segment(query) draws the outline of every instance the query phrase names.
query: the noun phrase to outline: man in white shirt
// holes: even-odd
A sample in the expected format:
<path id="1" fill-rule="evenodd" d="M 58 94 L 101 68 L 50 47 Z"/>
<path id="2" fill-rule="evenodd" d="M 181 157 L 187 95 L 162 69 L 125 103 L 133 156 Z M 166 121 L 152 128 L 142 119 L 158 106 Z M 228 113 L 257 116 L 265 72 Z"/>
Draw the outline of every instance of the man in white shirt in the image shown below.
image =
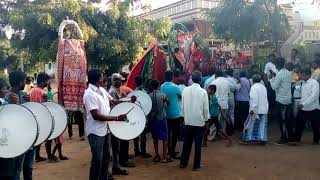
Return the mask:
<path id="1" fill-rule="evenodd" d="M 122 121 L 126 120 L 126 115 L 114 116 L 109 116 L 110 110 L 111 110 L 109 102 L 113 100 L 113 99 L 106 90 L 102 87 L 102 83 L 103 77 L 101 71 L 97 69 L 95 69 L 88 72 L 88 79 L 89 85 L 87 89 L 84 94 L 83 100 L 85 107 L 87 115 L 86 129 L 89 143 L 91 148 L 92 157 L 90 171 L 89 180 L 108 179 L 108 175 L 109 153 L 109 138 L 108 121 Z"/>
<path id="2" fill-rule="evenodd" d="M 276 61 L 278 61 L 278 65 L 281 70 L 277 73 L 275 77 L 269 76 L 270 78 L 270 84 L 272 88 L 275 92 L 276 94 L 275 117 L 278 118 L 279 124 L 280 125 L 281 139 L 276 143 L 279 144 L 285 144 L 289 142 L 289 141 L 293 141 L 293 121 L 291 117 L 291 109 L 290 105 L 292 104 L 291 83 L 292 76 L 292 72 L 289 71 L 288 68 L 292 63 L 287 63 L 285 68 L 285 59 L 281 58 L 280 58 Z"/>
<path id="3" fill-rule="evenodd" d="M 238 80 L 233 77 L 233 69 L 227 69 L 226 72 L 227 77 L 226 77 L 230 85 L 230 90 L 228 98 L 228 119 L 230 120 L 231 124 L 230 123 L 231 127 L 229 128 L 228 128 L 230 132 L 229 135 L 232 134 L 233 134 L 234 128 L 234 124 L 235 116 L 234 118 L 235 106 L 235 99 L 234 92 L 240 89 L 241 85 L 239 84 Z"/>
<path id="4" fill-rule="evenodd" d="M 259 142 L 266 143 L 268 140 L 268 134 L 267 117 L 269 105 L 267 97 L 267 90 L 265 86 L 260 83 L 261 81 L 261 76 L 256 74 L 252 77 L 254 85 L 251 87 L 250 94 L 250 118 L 247 119 L 244 125 L 243 136 L 242 138 L 244 142 Z"/>
<path id="5" fill-rule="evenodd" d="M 267 74 L 265 75 L 269 76 L 271 72 L 275 74 L 279 73 L 278 72 L 276 65 L 276 56 L 275 54 L 271 54 L 267 57 L 269 58 L 269 62 L 265 65 L 264 74 Z"/>
<path id="6" fill-rule="evenodd" d="M 311 78 L 311 70 L 309 69 L 305 69 L 301 71 L 301 79 L 304 80 L 302 87 L 300 105 L 300 117 L 297 123 L 297 125 L 295 135 L 295 141 L 299 143 L 301 140 L 302 134 L 307 120 L 311 121 L 311 125 L 313 130 L 313 143 L 317 145 L 319 144 L 320 136 L 320 123 L 319 118 L 320 114 L 319 95 L 319 83 L 315 80 Z"/>
<path id="7" fill-rule="evenodd" d="M 208 95 L 206 91 L 202 89 L 200 85 L 202 77 L 201 72 L 196 71 L 192 73 L 192 79 L 194 83 L 190 86 L 185 88 L 182 95 L 182 115 L 184 118 L 185 125 L 184 132 L 184 140 L 182 153 L 180 163 L 180 168 L 186 168 L 188 164 L 189 159 L 193 142 L 195 142 L 195 152 L 193 166 L 193 170 L 196 171 L 200 170 L 201 154 L 201 148 L 203 136 L 204 128 L 206 122 L 210 117 L 209 108 Z"/>
<path id="8" fill-rule="evenodd" d="M 229 106 L 228 103 L 229 99 L 230 85 L 229 81 L 224 77 L 224 73 L 220 70 L 219 70 L 217 71 L 216 72 L 216 78 L 211 84 L 217 85 L 216 86 L 217 88 L 216 95 L 218 99 L 218 102 L 221 108 L 221 113 L 226 114 L 228 114 L 228 110 Z M 227 122 L 230 126 L 231 124 L 231 123 L 229 119 L 224 119 L 224 116 L 220 116 L 220 120 L 219 121 L 223 130 L 226 132 Z"/>

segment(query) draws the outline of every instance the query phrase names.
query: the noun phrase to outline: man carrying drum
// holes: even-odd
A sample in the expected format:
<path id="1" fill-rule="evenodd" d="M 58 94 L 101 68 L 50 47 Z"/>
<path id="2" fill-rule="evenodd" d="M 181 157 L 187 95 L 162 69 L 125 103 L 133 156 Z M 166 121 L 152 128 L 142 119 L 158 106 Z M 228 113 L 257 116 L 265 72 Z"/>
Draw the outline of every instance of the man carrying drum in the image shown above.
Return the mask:
<path id="1" fill-rule="evenodd" d="M 86 130 L 87 130 L 88 139 L 91 149 L 92 157 L 90 171 L 89 180 L 106 179 L 112 179 L 112 176 L 108 176 L 109 152 L 109 136 L 110 132 L 108 128 L 108 121 L 124 121 L 127 119 L 126 115 L 114 116 L 109 116 L 110 110 L 110 103 L 116 104 L 122 101 L 113 100 L 113 99 L 110 95 L 103 87 L 103 76 L 102 72 L 98 69 L 93 69 L 88 72 L 88 87 L 84 94 L 83 100 L 87 114 Z M 135 103 L 136 97 L 132 97 L 131 101 Z"/>
<path id="2" fill-rule="evenodd" d="M 21 104 L 25 102 L 29 102 L 30 98 L 27 94 L 23 92 L 25 84 L 26 77 L 25 73 L 18 71 L 14 71 L 16 72 L 11 72 L 9 75 L 9 81 L 11 88 L 5 99 L 7 100 L 9 104 Z M 23 176 L 25 180 L 29 179 L 31 180 L 32 178 L 33 162 L 34 160 L 35 150 L 36 149 L 32 148 L 25 153 L 19 156 L 15 159 L 15 163 L 14 178 L 15 180 L 19 180 L 21 171 L 23 170 Z"/>
<path id="3" fill-rule="evenodd" d="M 15 159 L 13 158 L 0 158 L 0 179 L 3 180 L 14 180 Z M 7 90 L 9 86 L 5 80 L 1 78 L 0 79 L 0 105 L 3 105 L 7 103 L 3 98 L 6 96 Z M 18 103 L 18 96 L 11 96 L 11 100 L 9 100 L 15 104 Z"/>

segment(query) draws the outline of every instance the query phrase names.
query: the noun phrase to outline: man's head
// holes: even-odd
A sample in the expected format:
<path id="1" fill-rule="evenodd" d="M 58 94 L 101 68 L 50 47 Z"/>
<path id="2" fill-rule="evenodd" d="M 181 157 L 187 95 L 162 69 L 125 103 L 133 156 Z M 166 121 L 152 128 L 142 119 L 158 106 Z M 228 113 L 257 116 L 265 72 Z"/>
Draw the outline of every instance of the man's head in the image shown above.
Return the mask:
<path id="1" fill-rule="evenodd" d="M 121 74 L 120 72 L 121 76 L 125 79 L 121 81 L 124 83 L 126 82 L 129 75 L 129 74 L 125 72 L 121 72 Z"/>
<path id="2" fill-rule="evenodd" d="M 9 83 L 11 87 L 17 90 L 24 90 L 25 85 L 26 75 L 24 72 L 18 71 L 14 71 L 9 74 Z"/>
<path id="3" fill-rule="evenodd" d="M 257 65 L 252 65 L 251 68 L 251 73 L 254 74 L 259 74 L 260 72 L 259 66 Z"/>
<path id="4" fill-rule="evenodd" d="M 221 77 L 225 76 L 224 75 L 223 71 L 221 70 L 217 70 L 215 74 L 216 78 Z"/>
<path id="5" fill-rule="evenodd" d="M 122 74 L 117 73 L 113 73 L 115 74 L 112 74 L 111 78 L 112 84 L 114 87 L 119 88 L 120 88 L 122 84 L 122 80 L 124 80 L 124 78 L 120 75 Z"/>
<path id="6" fill-rule="evenodd" d="M 149 85 L 150 87 L 150 91 L 158 90 L 160 83 L 158 80 L 151 80 Z"/>
<path id="7" fill-rule="evenodd" d="M 233 69 L 230 69 L 230 68 L 225 71 L 225 72 L 228 76 L 233 77 L 233 71 L 234 73 Z"/>
<path id="8" fill-rule="evenodd" d="M 135 83 L 136 87 L 139 87 L 143 85 L 143 77 L 139 75 L 137 76 L 136 76 L 134 80 L 135 80 Z"/>
<path id="9" fill-rule="evenodd" d="M 100 69 L 93 69 L 89 71 L 88 74 L 88 83 L 89 83 L 98 87 L 102 86 L 103 84 L 103 74 Z"/>
<path id="10" fill-rule="evenodd" d="M 208 95 L 214 95 L 216 93 L 216 89 L 217 89 L 216 85 L 210 85 L 207 90 Z"/>
<path id="11" fill-rule="evenodd" d="M 291 58 L 293 59 L 297 58 L 297 57 L 299 53 L 300 52 L 296 49 L 292 49 L 291 52 Z"/>
<path id="12" fill-rule="evenodd" d="M 295 65 L 294 68 L 294 72 L 296 73 L 300 73 L 301 69 L 301 66 L 299 65 Z"/>
<path id="13" fill-rule="evenodd" d="M 289 71 L 293 71 L 294 69 L 294 64 L 290 62 L 289 62 L 285 64 L 285 68 Z"/>
<path id="14" fill-rule="evenodd" d="M 0 98 L 4 98 L 7 92 L 9 85 L 8 84 L 4 79 L 0 78 Z"/>
<path id="15" fill-rule="evenodd" d="M 29 76 L 26 78 L 26 84 L 31 84 L 33 82 L 33 78 Z"/>
<path id="16" fill-rule="evenodd" d="M 165 78 L 166 82 L 171 82 L 173 79 L 173 74 L 174 74 L 172 70 L 167 70 L 165 73 Z"/>
<path id="17" fill-rule="evenodd" d="M 192 81 L 195 83 L 200 84 L 202 79 L 202 75 L 200 71 L 196 71 L 192 72 Z"/>
<path id="18" fill-rule="evenodd" d="M 48 74 L 44 73 L 40 73 L 37 77 L 37 85 L 40 87 L 47 87 L 49 83 L 50 77 Z"/>
<path id="19" fill-rule="evenodd" d="M 215 74 L 216 70 L 217 70 L 215 66 L 214 66 L 210 68 L 208 72 L 209 75 L 212 76 Z"/>
<path id="20" fill-rule="evenodd" d="M 174 77 L 176 78 L 180 77 L 181 73 L 182 72 L 178 69 L 175 69 L 174 72 Z"/>
<path id="21" fill-rule="evenodd" d="M 308 80 L 311 78 L 311 69 L 307 68 L 303 68 L 305 69 L 302 69 L 300 74 L 301 80 L 307 81 Z"/>
<path id="22" fill-rule="evenodd" d="M 276 59 L 276 55 L 272 53 L 271 55 L 270 53 L 268 57 L 270 62 L 275 63 Z"/>
<path id="23" fill-rule="evenodd" d="M 243 69 L 240 73 L 240 78 L 245 77 L 247 77 L 247 72 L 244 70 Z"/>
<path id="24" fill-rule="evenodd" d="M 278 69 L 283 69 L 285 65 L 286 60 L 283 58 L 278 58 L 277 60 L 277 64 L 276 65 Z"/>
<path id="25" fill-rule="evenodd" d="M 260 83 L 262 79 L 260 75 L 258 74 L 256 74 L 252 76 L 252 80 L 254 84 L 256 83 Z"/>

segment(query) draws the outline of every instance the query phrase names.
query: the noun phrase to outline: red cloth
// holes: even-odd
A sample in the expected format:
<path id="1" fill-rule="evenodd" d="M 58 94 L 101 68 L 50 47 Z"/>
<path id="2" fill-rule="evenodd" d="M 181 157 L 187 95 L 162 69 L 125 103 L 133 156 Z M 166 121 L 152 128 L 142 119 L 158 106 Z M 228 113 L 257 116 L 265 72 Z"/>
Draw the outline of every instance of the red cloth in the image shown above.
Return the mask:
<path id="1" fill-rule="evenodd" d="M 84 92 L 86 88 L 86 79 L 87 63 L 85 50 L 84 45 L 84 41 L 75 39 L 63 39 L 59 40 L 57 57 L 57 69 L 58 87 L 59 95 L 58 99 L 60 104 L 64 106 L 66 110 L 73 111 L 83 111 L 84 107 L 83 106 L 83 100 L 82 100 Z"/>
<path id="2" fill-rule="evenodd" d="M 164 51 L 157 45 L 155 47 L 153 62 L 153 65 L 152 78 L 158 80 L 162 85 L 165 81 L 165 76 L 164 76 L 166 69 L 166 55 Z"/>
<path id="3" fill-rule="evenodd" d="M 136 87 L 135 82 L 134 80 L 136 76 L 141 75 L 144 65 L 146 59 L 149 52 L 153 49 L 157 42 L 155 41 L 153 42 L 152 42 L 148 48 L 144 53 L 140 60 L 138 62 L 132 69 L 128 77 L 128 81 L 127 86 L 128 87 L 132 89 L 135 89 Z"/>
<path id="4" fill-rule="evenodd" d="M 44 101 L 44 96 L 46 93 L 44 90 L 38 87 L 34 87 L 36 88 L 33 88 L 30 94 L 30 101 L 33 102 L 43 103 L 45 100 Z"/>

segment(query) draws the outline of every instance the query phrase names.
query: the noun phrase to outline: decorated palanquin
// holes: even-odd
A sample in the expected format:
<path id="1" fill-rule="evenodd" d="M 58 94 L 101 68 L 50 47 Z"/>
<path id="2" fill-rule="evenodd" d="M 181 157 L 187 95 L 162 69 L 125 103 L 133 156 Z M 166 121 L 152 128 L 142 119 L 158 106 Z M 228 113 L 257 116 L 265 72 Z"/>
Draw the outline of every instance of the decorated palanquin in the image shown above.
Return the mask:
<path id="1" fill-rule="evenodd" d="M 87 80 L 86 78 L 87 64 L 84 42 L 82 39 L 82 34 L 80 29 L 77 23 L 73 21 L 69 20 L 64 20 L 61 24 L 59 28 L 59 40 L 57 56 L 57 72 L 58 94 L 58 98 L 59 104 L 63 105 L 67 111 L 83 111 L 84 107 L 83 102 L 83 95 L 86 88 L 86 84 Z M 63 37 L 63 33 L 66 26 L 70 27 L 74 27 L 77 31 L 77 35 L 81 39 L 77 39 L 72 36 L 67 37 Z"/>

